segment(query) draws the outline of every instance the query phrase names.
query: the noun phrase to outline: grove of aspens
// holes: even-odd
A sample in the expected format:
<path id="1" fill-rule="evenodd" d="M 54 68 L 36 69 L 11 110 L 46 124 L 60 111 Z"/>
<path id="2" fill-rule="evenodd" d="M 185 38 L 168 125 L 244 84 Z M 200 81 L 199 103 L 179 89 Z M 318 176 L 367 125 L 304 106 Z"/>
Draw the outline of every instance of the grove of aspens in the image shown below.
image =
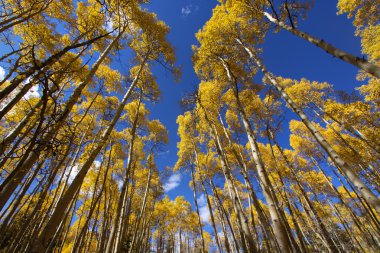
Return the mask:
<path id="1" fill-rule="evenodd" d="M 193 72 L 197 77 L 197 83 L 191 86 L 178 104 L 182 114 L 176 116 L 177 130 L 168 132 L 160 117 L 152 117 L 151 111 L 160 100 L 163 84 L 157 81 L 157 71 L 164 72 L 168 77 L 184 83 L 181 66 L 170 38 L 171 28 L 150 9 L 150 0 L 0 0 L 0 252 L 43 253 L 47 252 L 132 253 L 239 253 L 380 252 L 380 0 L 215 0 L 208 20 L 193 36 L 197 42 L 191 46 Z M 280 75 L 266 65 L 267 37 L 284 32 L 305 44 L 311 44 L 319 54 L 338 65 L 349 65 L 355 69 L 355 92 L 338 89 L 328 82 Z M 307 30 L 299 28 L 315 5 L 324 1 L 334 1 L 336 14 L 355 28 L 352 37 L 360 41 L 361 53 L 356 55 Z M 170 175 L 187 175 L 192 198 L 182 196 L 178 187 L 169 198 L 163 186 Z M 156 161 L 168 144 L 169 134 L 178 136 L 175 164 L 166 167 Z M 205 220 L 202 214 L 205 210 L 208 214 Z"/>

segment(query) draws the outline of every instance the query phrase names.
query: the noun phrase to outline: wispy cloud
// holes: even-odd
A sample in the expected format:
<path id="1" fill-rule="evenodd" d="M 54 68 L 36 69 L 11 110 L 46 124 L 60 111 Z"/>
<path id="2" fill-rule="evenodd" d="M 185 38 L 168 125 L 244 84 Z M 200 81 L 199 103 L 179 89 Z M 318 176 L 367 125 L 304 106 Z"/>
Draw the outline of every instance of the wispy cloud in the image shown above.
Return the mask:
<path id="1" fill-rule="evenodd" d="M 71 184 L 75 178 L 76 176 L 79 172 L 79 168 L 78 164 L 75 164 L 71 169 L 71 170 L 66 171 L 65 174 L 65 180 L 68 176 L 68 183 Z"/>
<path id="2" fill-rule="evenodd" d="M 208 210 L 207 202 L 206 198 L 204 194 L 202 194 L 197 200 L 198 203 L 200 216 L 202 221 L 206 223 L 209 223 L 210 215 L 209 208 Z"/>
<path id="3" fill-rule="evenodd" d="M 170 150 L 166 150 L 166 151 L 159 152 L 158 151 L 157 156 L 165 156 L 169 154 L 170 154 Z"/>
<path id="4" fill-rule="evenodd" d="M 3 67 L 0 66 L 0 81 L 4 79 L 5 75 L 5 71 Z"/>
<path id="5" fill-rule="evenodd" d="M 101 164 L 101 162 L 97 160 L 95 160 L 93 164 L 93 165 L 95 168 L 99 168 Z"/>
<path id="6" fill-rule="evenodd" d="M 104 26 L 107 32 L 112 32 L 114 28 L 114 26 L 113 28 L 114 24 L 111 18 L 111 16 L 110 18 L 107 14 L 106 17 L 106 21 Z"/>
<path id="7" fill-rule="evenodd" d="M 65 178 L 69 177 L 68 178 L 68 182 L 71 184 L 79 172 L 81 168 L 79 164 L 76 163 L 71 169 L 72 170 L 67 170 L 64 175 Z M 99 168 L 101 164 L 101 162 L 97 160 L 95 160 L 92 166 L 94 166 L 91 168 Z"/>
<path id="8" fill-rule="evenodd" d="M 34 85 L 24 96 L 25 99 L 28 99 L 36 97 L 41 97 L 41 95 L 39 91 L 39 85 Z"/>
<path id="9" fill-rule="evenodd" d="M 199 9 L 199 6 L 197 5 L 196 5 L 191 4 L 187 5 L 181 8 L 181 14 L 183 17 L 187 17 L 188 16 L 192 13 L 196 13 Z"/>
<path id="10" fill-rule="evenodd" d="M 23 84 L 19 86 L 14 90 L 5 98 L 0 102 L 0 109 L 2 109 L 8 105 L 15 97 L 20 91 L 23 87 L 24 85 L 28 84 L 31 80 L 31 78 L 29 77 L 21 83 Z M 37 98 L 41 97 L 38 84 L 36 84 L 32 86 L 23 97 L 24 99 Z M 1 66 L 0 68 L 0 80 L 4 80 L 3 79 L 5 76 L 5 72 L 3 68 Z M 9 113 L 13 113 L 12 109 Z"/>
<path id="11" fill-rule="evenodd" d="M 181 13 L 183 16 L 187 16 L 192 13 L 191 12 L 190 6 L 184 6 L 186 7 L 182 7 L 181 12 Z"/>
<path id="12" fill-rule="evenodd" d="M 198 205 L 201 206 L 205 206 L 207 202 L 206 203 L 206 198 L 204 194 L 201 194 L 201 196 L 197 198 Z"/>
<path id="13" fill-rule="evenodd" d="M 182 179 L 180 174 L 174 174 L 170 176 L 168 180 L 164 185 L 163 187 L 165 192 L 167 192 L 176 188 L 180 185 L 181 179 Z"/>

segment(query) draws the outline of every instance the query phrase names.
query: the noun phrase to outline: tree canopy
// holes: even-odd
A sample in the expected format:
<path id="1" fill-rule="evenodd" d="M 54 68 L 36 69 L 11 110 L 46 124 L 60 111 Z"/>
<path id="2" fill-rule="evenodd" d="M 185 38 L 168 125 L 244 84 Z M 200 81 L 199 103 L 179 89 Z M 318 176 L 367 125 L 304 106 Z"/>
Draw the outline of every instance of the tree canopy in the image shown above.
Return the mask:
<path id="1" fill-rule="evenodd" d="M 298 252 L 380 252 L 380 2 L 376 0 L 337 0 L 337 15 L 346 15 L 357 31 L 352 35 L 360 38 L 363 56 L 356 56 L 299 28 L 315 2 L 307 0 L 223 0 L 217 2 L 209 19 L 195 35 L 197 42 L 192 48 L 192 64 L 199 83 L 195 89 L 184 96 L 181 102 L 183 110 L 176 120 L 178 126 L 177 161 L 173 167 L 162 168 L 157 165 L 158 155 L 167 148 L 170 134 L 163 123 L 151 114 L 160 98 L 163 84 L 157 81 L 157 69 L 170 73 L 176 80 L 180 78 L 180 68 L 176 61 L 176 52 L 169 39 L 170 27 L 149 9 L 150 2 L 139 0 L 63 0 L 1 0 L 0 5 L 0 66 L 3 73 L 0 82 L 0 252 L 129 252 L 227 252 Z M 281 76 L 267 67 L 264 51 L 268 36 L 275 36 L 281 30 L 320 48 L 321 54 L 327 54 L 358 69 L 357 79 L 363 84 L 353 93 L 335 89 L 332 84 L 303 77 Z M 172 175 L 188 175 L 192 198 L 180 196 L 170 199 L 165 190 L 165 181 Z M 285 117 L 285 113 L 292 113 L 292 119 Z"/>

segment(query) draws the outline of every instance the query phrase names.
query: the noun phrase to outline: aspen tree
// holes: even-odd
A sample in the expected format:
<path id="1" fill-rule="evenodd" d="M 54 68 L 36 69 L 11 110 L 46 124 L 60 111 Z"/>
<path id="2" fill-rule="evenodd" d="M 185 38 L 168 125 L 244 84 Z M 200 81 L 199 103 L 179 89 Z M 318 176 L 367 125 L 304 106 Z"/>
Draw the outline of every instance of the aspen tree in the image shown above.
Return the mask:
<path id="1" fill-rule="evenodd" d="M 239 95 L 237 75 L 243 72 L 238 66 L 234 67 L 237 73 L 233 73 L 231 69 L 231 64 L 226 58 L 231 58 L 235 59 L 245 56 L 240 56 L 232 52 L 227 51 L 222 47 L 220 48 L 215 45 L 210 46 L 206 39 L 211 39 L 212 35 L 221 36 L 217 34 L 218 29 L 227 31 L 234 26 L 233 22 L 238 22 L 234 17 L 225 18 L 223 17 L 228 16 L 221 6 L 215 10 L 214 15 L 197 35 L 201 45 L 196 49 L 195 64 L 195 70 L 205 79 L 209 74 L 217 78 L 221 85 L 227 81 L 232 88 L 235 95 L 236 102 L 243 122 L 244 128 L 247 134 L 253 158 L 260 178 L 260 182 L 266 199 L 270 208 L 271 217 L 274 225 L 274 231 L 280 245 L 282 251 L 289 252 L 290 248 L 290 244 L 283 225 L 280 220 L 278 212 L 282 212 L 279 209 L 274 196 L 272 187 L 261 159 L 261 156 L 258 149 L 257 141 L 253 133 L 251 124 L 248 119 L 245 111 L 241 103 Z M 220 25 L 216 26 L 213 22 L 222 18 L 225 19 L 226 27 Z M 210 60 L 213 59 L 213 65 L 203 67 L 202 64 L 206 59 Z M 233 8 L 229 15 L 234 16 L 235 15 L 242 19 L 246 16 L 238 16 L 239 12 Z M 207 68 L 209 68 L 212 66 L 211 73 L 207 73 Z M 221 65 L 220 70 L 217 70 L 217 63 Z M 246 27 L 247 26 L 240 27 L 243 32 Z M 224 70 L 226 78 L 223 79 L 223 70 Z M 205 71 L 201 68 L 206 68 L 206 71 Z M 229 20 L 232 24 L 228 24 Z M 201 73 L 205 73 L 203 77 Z"/>
<path id="2" fill-rule="evenodd" d="M 275 25 L 320 48 L 329 54 L 337 58 L 357 67 L 362 70 L 377 78 L 380 78 L 380 68 L 378 65 L 371 62 L 362 57 L 358 57 L 344 51 L 321 39 L 315 37 L 297 28 L 297 19 L 303 15 L 302 9 L 306 10 L 310 8 L 312 4 L 311 1 L 297 1 L 290 3 L 287 1 L 282 1 L 277 7 L 271 0 L 261 1 L 243 1 L 246 2 L 246 8 L 248 8 L 255 12 L 259 12 L 260 17 L 264 16 L 266 20 Z M 232 0 L 225 3 L 233 5 L 234 0 Z M 370 9 L 369 4 L 367 4 L 366 8 Z M 353 5 L 360 5 L 360 3 L 356 3 Z M 343 6 L 343 3 L 337 6 Z M 266 8 L 271 10 L 265 11 Z M 285 22 L 289 21 L 290 25 Z"/>

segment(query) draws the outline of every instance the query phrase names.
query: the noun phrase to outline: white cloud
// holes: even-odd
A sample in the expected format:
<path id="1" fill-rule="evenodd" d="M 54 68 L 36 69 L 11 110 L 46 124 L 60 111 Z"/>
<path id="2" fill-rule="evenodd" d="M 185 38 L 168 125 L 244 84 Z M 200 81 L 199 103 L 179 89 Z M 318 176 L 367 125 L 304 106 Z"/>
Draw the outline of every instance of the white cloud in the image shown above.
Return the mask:
<path id="1" fill-rule="evenodd" d="M 199 208 L 199 213 L 202 221 L 206 223 L 210 223 L 210 213 L 207 205 L 207 201 L 205 196 L 206 195 L 202 194 L 201 195 L 197 200 Z"/>
<path id="2" fill-rule="evenodd" d="M 68 176 L 68 182 L 70 185 L 75 178 L 79 171 L 79 167 L 78 164 L 76 164 L 72 167 L 71 171 L 69 170 L 68 169 L 65 173 L 65 180 Z"/>
<path id="3" fill-rule="evenodd" d="M 204 207 L 200 207 L 199 209 L 201 220 L 206 223 L 210 223 L 209 218 L 210 220 L 210 214 L 209 210 L 207 206 L 202 206 Z"/>
<path id="4" fill-rule="evenodd" d="M 166 151 L 159 152 L 158 151 L 157 156 L 165 156 L 169 154 L 170 152 L 170 150 L 166 150 Z"/>
<path id="5" fill-rule="evenodd" d="M 110 18 L 109 20 L 107 20 L 105 24 L 105 28 L 107 32 L 112 32 L 114 28 L 113 27 L 113 22 Z"/>
<path id="6" fill-rule="evenodd" d="M 19 86 L 8 95 L 0 104 L 0 109 L 4 108 L 19 92 L 21 89 L 23 85 L 25 85 L 30 82 L 31 78 L 32 77 L 28 77 L 27 79 L 22 82 L 22 86 Z M 33 86 L 29 89 L 29 90 L 23 97 L 24 99 L 28 99 L 36 97 L 41 97 L 38 84 L 37 84 Z M 4 68 L 0 66 L 0 81 L 4 79 L 5 77 L 5 72 Z"/>
<path id="7" fill-rule="evenodd" d="M 115 31 L 114 23 L 112 17 L 108 15 L 106 15 L 106 20 L 103 26 L 105 28 L 106 32 L 110 32 L 113 35 L 117 35 L 117 28 Z"/>
<path id="8" fill-rule="evenodd" d="M 201 206 L 205 206 L 206 204 L 206 198 L 204 194 L 201 194 L 201 196 L 197 198 L 198 205 Z"/>
<path id="9" fill-rule="evenodd" d="M 181 179 L 182 179 L 180 174 L 175 174 L 171 175 L 166 183 L 165 183 L 163 187 L 165 192 L 167 192 L 174 189 L 180 185 Z"/>
<path id="10" fill-rule="evenodd" d="M 121 192 L 123 184 L 124 183 L 122 178 L 120 178 L 116 180 L 117 186 L 118 184 L 118 188 Z"/>
<path id="11" fill-rule="evenodd" d="M 217 232 L 219 240 L 220 239 L 225 239 L 224 236 L 224 234 L 222 230 L 221 230 Z M 215 238 L 215 237 L 214 236 L 214 238 Z"/>
<path id="12" fill-rule="evenodd" d="M 33 85 L 35 86 L 32 86 L 30 90 L 24 95 L 24 98 L 27 99 L 38 97 L 41 97 L 41 95 L 39 91 L 39 86 L 37 85 Z"/>
<path id="13" fill-rule="evenodd" d="M 65 179 L 66 178 L 68 177 L 68 181 L 70 185 L 75 178 L 81 168 L 77 163 L 75 163 L 71 170 L 67 170 L 64 175 Z M 93 164 L 94 167 L 95 165 L 95 168 L 99 168 L 101 164 L 101 162 L 97 160 L 95 160 Z"/>
<path id="14" fill-rule="evenodd" d="M 199 10 L 199 6 L 197 5 L 193 6 L 195 5 L 190 4 L 188 5 L 187 5 L 181 8 L 181 13 L 183 17 L 187 17 L 188 16 L 192 13 L 194 13 L 198 11 Z"/>
<path id="15" fill-rule="evenodd" d="M 93 164 L 95 167 L 95 168 L 99 168 L 101 164 L 101 162 L 97 160 L 95 160 Z"/>
<path id="16" fill-rule="evenodd" d="M 0 81 L 2 81 L 5 77 L 5 72 L 4 68 L 0 66 Z"/>
<path id="17" fill-rule="evenodd" d="M 68 177 L 68 184 L 71 184 L 79 172 L 82 167 L 77 163 L 75 163 L 71 170 L 66 170 L 64 175 L 64 179 L 65 181 Z M 88 190 L 84 191 L 82 187 L 80 194 L 88 194 L 89 197 L 92 197 L 94 193 L 94 188 L 92 187 L 91 186 Z M 97 160 L 95 160 L 92 165 L 91 169 L 99 168 L 101 164 L 101 162 Z M 85 180 L 87 183 L 89 179 L 86 176 Z"/>
<path id="18" fill-rule="evenodd" d="M 8 105 L 15 97 L 20 91 L 22 88 L 22 86 L 20 85 L 14 90 L 5 98 L 0 102 L 0 109 L 2 109 Z M 23 97 L 26 101 L 27 100 L 31 98 L 37 98 L 41 97 L 41 94 L 39 90 L 39 85 L 37 84 L 33 86 L 32 86 Z M 28 78 L 21 84 L 23 85 L 27 84 L 30 80 L 30 78 Z M 2 73 L 0 68 L 0 80 L 2 79 L 1 77 Z M 12 109 L 9 113 L 9 114 L 13 114 L 14 112 Z"/>
<path id="19" fill-rule="evenodd" d="M 191 14 L 191 5 L 187 5 L 189 6 L 182 7 L 181 12 L 182 15 L 185 16 L 189 16 L 187 15 Z"/>
<path id="20" fill-rule="evenodd" d="M 123 184 L 124 180 L 123 182 L 123 176 L 122 176 L 117 173 L 112 173 L 112 175 L 111 175 L 113 180 L 115 181 L 117 185 L 119 190 L 121 191 Z"/>

